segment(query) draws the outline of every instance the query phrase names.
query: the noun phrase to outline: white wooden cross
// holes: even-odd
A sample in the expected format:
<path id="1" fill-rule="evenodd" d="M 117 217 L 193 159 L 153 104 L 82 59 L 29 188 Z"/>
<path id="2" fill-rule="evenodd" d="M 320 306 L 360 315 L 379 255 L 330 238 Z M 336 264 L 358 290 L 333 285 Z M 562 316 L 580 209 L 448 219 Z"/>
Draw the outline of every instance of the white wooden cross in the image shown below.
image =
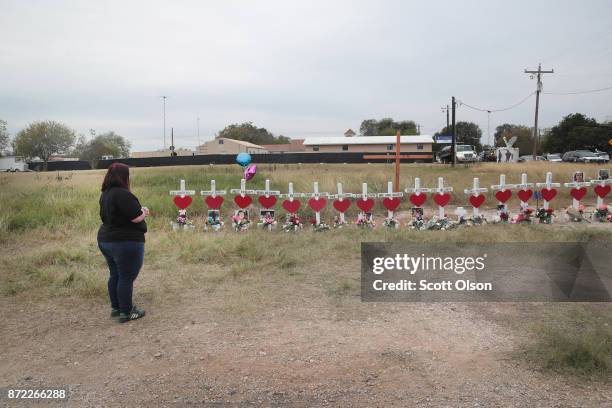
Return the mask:
<path id="1" fill-rule="evenodd" d="M 478 196 L 481 194 L 479 193 L 484 193 L 488 191 L 488 189 L 486 188 L 480 188 L 479 185 L 479 178 L 475 177 L 474 179 L 473 177 L 473 184 L 472 189 L 465 189 L 464 192 L 466 194 L 470 194 L 474 196 Z M 478 217 L 479 213 L 479 208 L 473 206 L 473 216 L 474 218 Z"/>
<path id="2" fill-rule="evenodd" d="M 326 192 L 319 192 L 318 186 L 318 182 L 314 182 L 313 185 L 313 193 L 308 193 L 308 196 L 315 199 L 315 200 L 319 200 L 319 198 L 325 198 L 329 196 L 330 195 Z M 320 225 L 320 212 L 316 210 L 315 215 L 316 225 Z"/>
<path id="3" fill-rule="evenodd" d="M 254 194 L 255 192 L 255 190 L 247 190 L 246 187 L 246 181 L 245 179 L 241 179 L 241 185 L 240 189 L 232 189 L 229 191 L 233 194 L 235 194 L 237 193 L 241 195 L 243 197 L 247 195 L 248 194 Z"/>
<path id="4" fill-rule="evenodd" d="M 329 195 L 329 199 L 332 200 L 336 200 L 342 201 L 346 198 L 353 198 L 355 195 L 352 193 L 343 193 L 342 183 L 338 181 L 337 185 L 337 189 L 338 193 L 337 194 Z M 339 217 L 342 223 L 346 222 L 345 221 L 345 217 L 344 212 L 340 212 Z"/>
<path id="5" fill-rule="evenodd" d="M 305 196 L 307 194 L 301 193 L 295 193 L 293 187 L 293 183 L 289 181 L 288 188 L 288 193 L 284 194 L 280 194 L 279 197 L 284 198 L 288 198 L 289 201 L 292 202 L 294 201 L 294 198 L 300 198 Z"/>
<path id="6" fill-rule="evenodd" d="M 406 188 L 405 191 L 407 193 L 413 193 L 418 196 L 422 193 L 430 192 L 433 190 L 429 188 L 422 188 L 421 186 L 421 182 L 420 178 L 415 178 L 414 181 L 414 188 Z"/>
<path id="7" fill-rule="evenodd" d="M 597 179 L 591 180 L 591 184 L 594 186 L 598 186 L 604 187 L 607 185 L 611 185 L 612 183 L 612 179 L 608 178 L 609 179 Z M 597 198 L 597 200 L 596 209 L 597 209 L 601 208 L 604 204 L 604 198 L 596 194 Z"/>
<path id="8" fill-rule="evenodd" d="M 586 181 L 580 182 L 573 181 L 568 183 L 564 183 L 564 187 L 577 188 L 586 187 L 591 186 L 591 182 L 584 182 Z M 576 211 L 580 205 L 580 201 L 572 197 L 572 206 Z"/>
<path id="9" fill-rule="evenodd" d="M 264 195 L 266 198 L 270 196 L 276 196 L 280 195 L 280 191 L 276 190 L 270 190 L 270 180 L 266 178 L 265 183 L 265 189 L 263 190 L 256 190 L 256 194 L 259 195 Z"/>
<path id="10" fill-rule="evenodd" d="M 214 198 L 218 195 L 220 195 L 219 196 L 227 194 L 225 190 L 216 190 L 216 182 L 213 178 L 210 183 L 211 187 L 209 191 L 205 191 L 205 190 L 200 191 L 200 195 L 205 196 L 210 196 Z"/>
<path id="11" fill-rule="evenodd" d="M 499 180 L 499 184 L 497 185 L 491 185 L 491 189 L 493 189 L 501 191 L 511 190 L 517 186 L 513 184 L 506 184 L 506 178 L 505 174 L 500 174 Z M 503 204 L 505 207 L 505 204 L 500 201 L 499 204 Z"/>
<path id="12" fill-rule="evenodd" d="M 547 172 L 546 175 L 546 182 L 542 183 L 536 183 L 537 188 L 538 187 L 544 187 L 548 190 L 550 190 L 554 187 L 560 187 L 560 183 L 553 183 L 552 180 L 552 172 Z M 550 209 L 549 208 L 549 201 L 543 198 L 543 208 L 546 210 Z"/>
<path id="13" fill-rule="evenodd" d="M 444 182 L 443 177 L 438 177 L 438 187 L 434 190 L 436 193 L 443 194 L 447 192 L 451 192 L 453 191 L 453 187 L 444 187 Z M 444 218 L 445 216 L 445 211 L 443 206 L 438 206 L 439 208 L 439 218 Z"/>
<path id="14" fill-rule="evenodd" d="M 388 181 L 387 186 L 388 186 L 387 193 L 379 193 L 376 195 L 380 198 L 396 198 L 405 196 L 403 192 L 394 192 L 393 186 L 393 182 L 392 181 Z M 393 218 L 394 212 L 390 210 L 388 210 L 388 218 L 391 219 Z"/>
<path id="15" fill-rule="evenodd" d="M 178 196 L 182 197 L 195 195 L 195 191 L 193 190 L 186 190 L 185 187 L 185 180 L 181 179 L 180 182 L 180 189 L 178 190 L 174 190 L 169 192 L 171 196 Z"/>

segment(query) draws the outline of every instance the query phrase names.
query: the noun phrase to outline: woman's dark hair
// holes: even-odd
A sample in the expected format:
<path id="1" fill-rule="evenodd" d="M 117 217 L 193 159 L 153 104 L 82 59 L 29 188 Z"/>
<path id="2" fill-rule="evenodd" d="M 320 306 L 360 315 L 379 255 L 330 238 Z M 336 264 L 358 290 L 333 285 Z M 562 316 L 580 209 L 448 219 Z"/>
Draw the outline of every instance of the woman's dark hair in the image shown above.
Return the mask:
<path id="1" fill-rule="evenodd" d="M 105 191 L 112 187 L 120 187 L 128 189 L 130 184 L 129 179 L 129 167 L 122 163 L 112 163 L 109 167 L 102 184 L 101 191 Z"/>

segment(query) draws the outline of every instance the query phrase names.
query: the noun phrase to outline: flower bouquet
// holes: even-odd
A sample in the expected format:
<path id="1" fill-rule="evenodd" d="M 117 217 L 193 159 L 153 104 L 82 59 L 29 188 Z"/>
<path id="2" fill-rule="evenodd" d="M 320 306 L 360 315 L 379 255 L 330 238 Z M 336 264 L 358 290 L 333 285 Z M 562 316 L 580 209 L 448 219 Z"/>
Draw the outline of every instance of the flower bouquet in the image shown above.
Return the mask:
<path id="1" fill-rule="evenodd" d="M 536 213 L 536 217 L 539 219 L 539 223 L 550 224 L 552 224 L 554 215 L 553 214 L 554 212 L 552 208 L 544 209 L 546 208 L 539 208 Z"/>
<path id="2" fill-rule="evenodd" d="M 294 213 L 290 213 L 292 214 L 288 214 L 285 222 L 282 227 L 283 231 L 288 232 L 294 232 L 299 230 L 303 228 L 300 217 L 296 214 Z"/>

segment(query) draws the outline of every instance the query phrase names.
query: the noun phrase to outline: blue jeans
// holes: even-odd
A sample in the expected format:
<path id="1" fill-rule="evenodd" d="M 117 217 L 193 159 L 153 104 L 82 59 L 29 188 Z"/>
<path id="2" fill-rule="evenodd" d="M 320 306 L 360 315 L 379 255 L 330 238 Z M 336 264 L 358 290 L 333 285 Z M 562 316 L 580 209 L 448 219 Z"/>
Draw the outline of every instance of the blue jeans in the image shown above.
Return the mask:
<path id="1" fill-rule="evenodd" d="M 109 268 L 110 274 L 108 281 L 108 288 L 109 296 L 112 308 L 117 309 L 122 313 L 129 313 L 133 307 L 132 302 L 133 282 L 136 279 L 143 264 L 144 256 L 144 242 L 132 241 L 116 241 L 114 242 L 98 242 L 98 246 L 106 260 Z"/>

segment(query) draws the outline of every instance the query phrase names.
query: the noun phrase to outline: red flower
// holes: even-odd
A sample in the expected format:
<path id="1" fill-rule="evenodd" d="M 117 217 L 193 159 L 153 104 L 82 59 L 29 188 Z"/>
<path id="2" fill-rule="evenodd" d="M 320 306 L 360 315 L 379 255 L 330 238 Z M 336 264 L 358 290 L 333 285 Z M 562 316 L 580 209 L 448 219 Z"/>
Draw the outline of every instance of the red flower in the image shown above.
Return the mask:
<path id="1" fill-rule="evenodd" d="M 552 208 L 548 208 L 546 211 L 547 214 L 550 215 L 552 214 L 554 210 Z"/>

